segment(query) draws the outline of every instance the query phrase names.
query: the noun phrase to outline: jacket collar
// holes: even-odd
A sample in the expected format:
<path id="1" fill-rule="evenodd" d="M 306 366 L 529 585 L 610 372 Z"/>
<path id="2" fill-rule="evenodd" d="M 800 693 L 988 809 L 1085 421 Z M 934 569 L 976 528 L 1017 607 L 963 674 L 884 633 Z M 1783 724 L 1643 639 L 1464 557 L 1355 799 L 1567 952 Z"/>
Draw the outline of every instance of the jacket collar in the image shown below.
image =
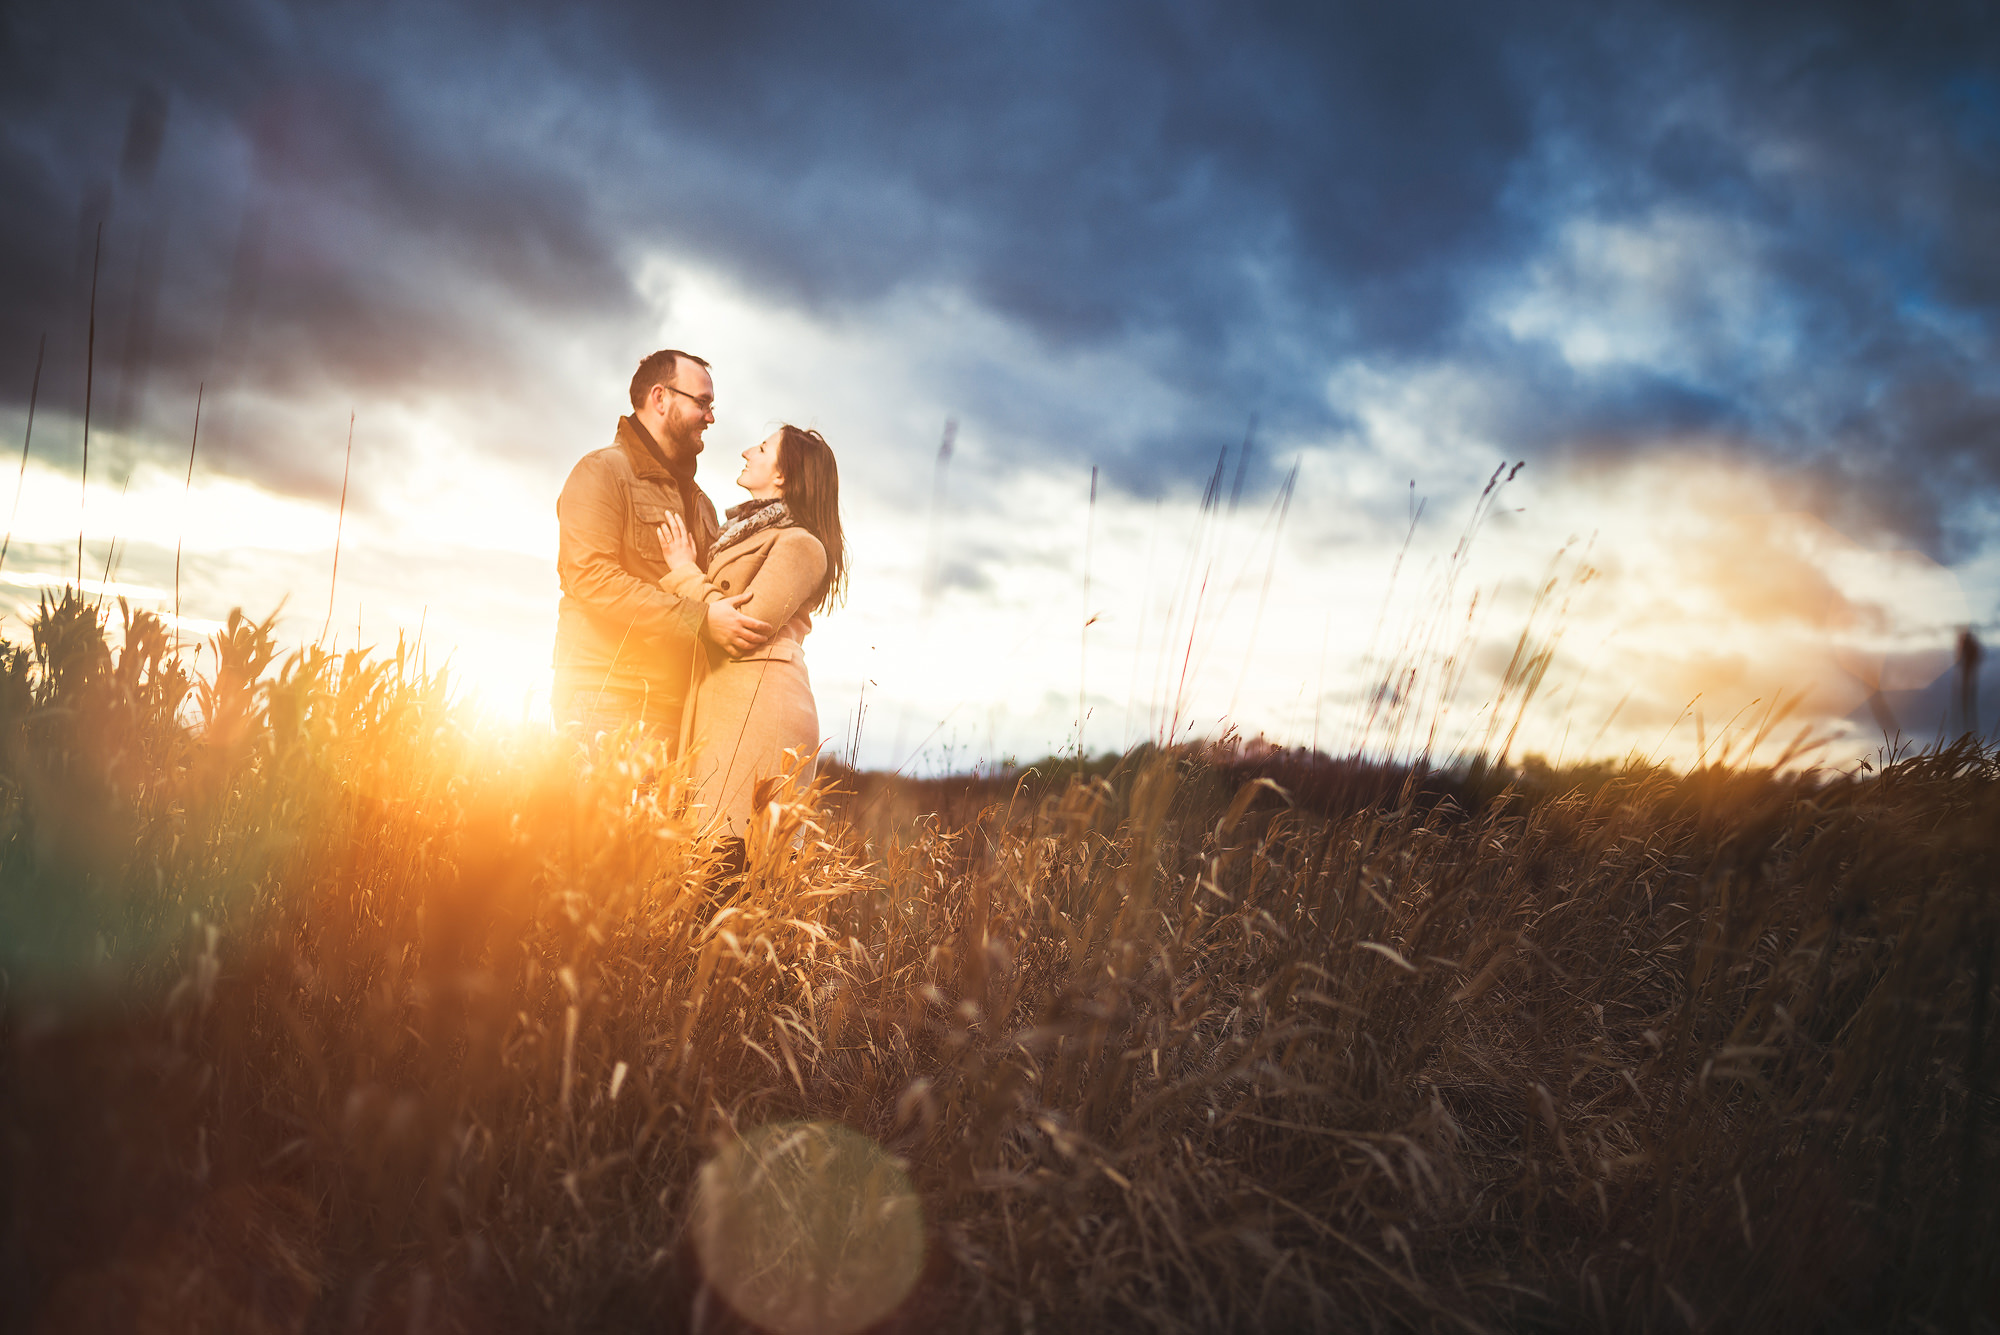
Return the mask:
<path id="1" fill-rule="evenodd" d="M 638 476 L 650 479 L 670 479 L 682 483 L 691 483 L 696 470 L 691 460 L 684 466 L 670 456 L 635 418 L 628 415 L 619 419 L 614 441 L 624 452 Z"/>

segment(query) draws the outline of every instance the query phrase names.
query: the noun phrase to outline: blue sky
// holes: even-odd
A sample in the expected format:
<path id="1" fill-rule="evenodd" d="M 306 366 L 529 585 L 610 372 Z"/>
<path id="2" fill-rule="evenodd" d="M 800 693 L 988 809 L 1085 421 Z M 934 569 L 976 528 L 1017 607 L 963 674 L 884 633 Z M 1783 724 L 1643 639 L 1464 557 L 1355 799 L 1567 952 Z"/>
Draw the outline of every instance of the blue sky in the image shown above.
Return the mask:
<path id="1" fill-rule="evenodd" d="M 784 418 L 819 424 L 840 451 L 858 553 L 854 599 L 811 646 L 825 725 L 860 717 L 864 760 L 900 764 L 929 732 L 954 764 L 1073 742 L 1081 674 L 1086 742 L 1128 743 L 1175 716 L 1161 664 L 1206 656 L 1181 713 L 1298 743 L 1349 719 L 1398 643 L 1462 645 L 1455 735 L 1482 737 L 1535 591 L 1559 551 L 1599 572 L 1571 596 L 1548 694 L 1523 730 L 1536 746 L 1689 750 L 1674 721 L 1792 690 L 1850 751 L 1873 727 L 1853 684 L 1924 685 L 1959 623 L 1992 628 L 1996 598 L 2000 136 L 1995 20 L 1976 6 L 790 6 L 81 5 L 7 11 L 0 54 L 0 415 L 19 441 L 39 340 L 48 345 L 19 541 L 0 579 L 16 606 L 72 562 L 80 519 L 92 564 L 157 595 L 193 522 L 185 592 L 198 620 L 288 597 L 296 634 L 318 634 L 350 410 L 358 426 L 336 622 L 377 641 L 417 625 L 469 680 L 511 697 L 533 691 L 553 622 L 552 497 L 570 463 L 606 439 L 633 362 L 664 343 L 712 356 L 722 404 L 702 482 L 727 505 L 734 453 Z M 91 474 L 98 510 L 76 507 L 91 259 L 101 224 Z M 1526 463 L 1458 567 L 1450 560 L 1483 483 L 1500 461 Z M 197 383 L 207 396 L 193 502 L 178 495 Z M 942 516 L 929 513 L 944 418 L 961 423 Z M 1217 518 L 1198 504 L 1223 450 L 1237 509 Z M 1477 634 L 1397 639 L 1447 603 Z M 1300 480 L 1278 526 L 1279 488 L 1296 463 Z M 922 595 L 933 540 L 943 587 Z"/>

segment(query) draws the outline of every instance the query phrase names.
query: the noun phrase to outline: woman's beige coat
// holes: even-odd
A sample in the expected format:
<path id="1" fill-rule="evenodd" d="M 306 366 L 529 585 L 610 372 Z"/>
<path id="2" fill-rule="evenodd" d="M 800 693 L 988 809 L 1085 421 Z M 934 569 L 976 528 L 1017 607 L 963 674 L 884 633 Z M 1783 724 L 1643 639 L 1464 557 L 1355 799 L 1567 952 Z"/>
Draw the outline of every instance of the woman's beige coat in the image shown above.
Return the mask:
<path id="1" fill-rule="evenodd" d="M 682 752 L 689 757 L 706 819 L 740 837 L 758 806 L 758 784 L 792 771 L 802 785 L 813 777 L 820 738 L 817 714 L 800 643 L 811 624 L 804 605 L 819 587 L 828 566 L 824 548 L 807 530 L 788 523 L 764 529 L 712 554 L 706 575 L 691 562 L 675 566 L 660 582 L 666 592 L 711 602 L 751 592 L 742 610 L 779 628 L 765 644 L 736 659 L 703 640 L 706 653 L 697 655 L 694 684 L 683 717 Z"/>

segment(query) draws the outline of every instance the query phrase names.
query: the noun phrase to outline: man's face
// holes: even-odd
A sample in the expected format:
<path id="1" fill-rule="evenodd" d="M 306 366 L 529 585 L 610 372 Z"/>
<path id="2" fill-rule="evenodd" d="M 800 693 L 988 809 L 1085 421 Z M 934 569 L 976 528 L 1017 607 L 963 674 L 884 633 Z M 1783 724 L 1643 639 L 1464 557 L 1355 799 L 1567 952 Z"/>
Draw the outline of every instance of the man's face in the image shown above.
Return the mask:
<path id="1" fill-rule="evenodd" d="M 677 366 L 674 384 L 655 386 L 654 394 L 661 396 L 660 409 L 663 413 L 665 433 L 679 452 L 691 457 L 699 454 L 703 448 L 703 433 L 714 420 L 714 390 L 711 376 L 707 369 L 683 360 Z"/>

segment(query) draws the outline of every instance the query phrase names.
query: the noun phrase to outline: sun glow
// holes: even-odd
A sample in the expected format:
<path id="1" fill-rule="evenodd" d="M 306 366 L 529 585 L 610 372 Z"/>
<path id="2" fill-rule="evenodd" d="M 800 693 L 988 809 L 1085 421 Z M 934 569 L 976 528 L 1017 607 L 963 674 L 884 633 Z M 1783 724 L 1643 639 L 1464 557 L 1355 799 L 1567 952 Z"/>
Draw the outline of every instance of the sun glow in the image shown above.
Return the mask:
<path id="1" fill-rule="evenodd" d="M 1537 729 L 1537 743 L 1546 743 L 1552 726 L 1594 726 L 1593 712 L 1619 710 L 1608 738 L 1685 763 L 1698 758 L 1726 719 L 1747 727 L 1788 702 L 1796 724 L 1813 722 L 1836 746 L 1817 758 L 1829 759 L 1881 741 L 1845 718 L 1877 692 L 1921 692 L 1951 665 L 1950 643 L 1972 613 L 1957 576 L 1917 552 L 1868 547 L 1801 509 L 1796 487 L 1779 474 L 1691 451 L 1634 465 L 1586 470 L 1558 483 L 1546 500 L 1551 516 L 1591 522 L 1587 559 L 1599 577 L 1569 600 L 1563 669 L 1552 680 L 1560 706 Z M 1912 728 L 1936 721 L 1909 719 Z"/>

